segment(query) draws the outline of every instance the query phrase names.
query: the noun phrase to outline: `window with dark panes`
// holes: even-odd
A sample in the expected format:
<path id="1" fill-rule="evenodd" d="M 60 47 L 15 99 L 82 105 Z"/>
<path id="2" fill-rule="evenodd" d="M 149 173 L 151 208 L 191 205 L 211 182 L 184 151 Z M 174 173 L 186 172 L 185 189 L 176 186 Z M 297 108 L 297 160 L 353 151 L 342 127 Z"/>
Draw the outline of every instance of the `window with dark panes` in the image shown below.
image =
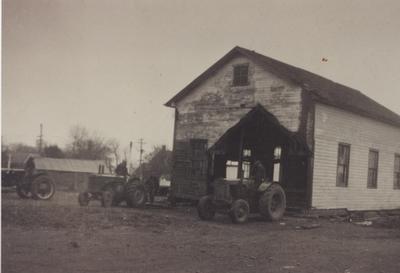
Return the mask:
<path id="1" fill-rule="evenodd" d="M 234 70 L 233 85 L 236 86 L 245 86 L 249 84 L 248 77 L 248 65 L 246 64 L 242 65 L 240 65 L 234 66 Z"/>
<path id="2" fill-rule="evenodd" d="M 394 168 L 394 188 L 396 189 L 400 189 L 400 155 L 398 154 L 395 155 Z"/>
<path id="3" fill-rule="evenodd" d="M 349 170 L 350 150 L 350 145 L 346 144 L 340 143 L 338 149 L 337 173 L 337 178 L 336 185 L 340 187 L 347 187 L 348 185 Z"/>
<path id="4" fill-rule="evenodd" d="M 375 150 L 371 150 L 369 151 L 368 168 L 368 176 L 367 187 L 370 188 L 377 188 L 378 167 L 379 156 L 379 152 Z"/>
<path id="5" fill-rule="evenodd" d="M 202 177 L 206 175 L 207 167 L 207 140 L 201 139 L 192 139 L 190 140 L 191 150 L 192 175 L 194 177 Z"/>

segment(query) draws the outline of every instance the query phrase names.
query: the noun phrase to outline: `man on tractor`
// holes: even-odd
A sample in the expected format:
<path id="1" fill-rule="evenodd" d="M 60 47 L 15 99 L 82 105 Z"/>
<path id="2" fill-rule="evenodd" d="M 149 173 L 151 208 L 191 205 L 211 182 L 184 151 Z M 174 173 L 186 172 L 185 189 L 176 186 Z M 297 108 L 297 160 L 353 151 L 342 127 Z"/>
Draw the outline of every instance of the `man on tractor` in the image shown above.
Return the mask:
<path id="1" fill-rule="evenodd" d="M 263 181 L 265 181 L 266 177 L 266 170 L 261 161 L 257 160 L 256 162 L 255 160 L 253 167 L 251 171 L 251 175 L 254 180 L 254 182 L 255 188 L 259 189 L 258 188 Z"/>
<path id="2" fill-rule="evenodd" d="M 126 160 L 124 160 L 119 164 L 118 164 L 115 170 L 115 174 L 119 176 L 124 176 L 125 178 L 128 174 L 127 164 Z"/>

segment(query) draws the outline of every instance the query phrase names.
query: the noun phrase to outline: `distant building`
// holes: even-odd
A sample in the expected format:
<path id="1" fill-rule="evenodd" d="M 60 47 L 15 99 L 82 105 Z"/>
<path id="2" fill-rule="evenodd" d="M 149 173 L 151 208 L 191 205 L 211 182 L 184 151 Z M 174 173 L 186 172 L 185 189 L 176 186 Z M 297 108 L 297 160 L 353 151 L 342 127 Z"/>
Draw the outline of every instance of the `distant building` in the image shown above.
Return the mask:
<path id="1" fill-rule="evenodd" d="M 196 199 L 212 191 L 213 180 L 220 177 L 231 178 L 250 177 L 252 164 L 259 159 L 266 168 L 269 179 L 281 183 L 286 192 L 288 205 L 294 207 L 330 209 L 335 208 L 346 208 L 354 210 L 400 209 L 400 116 L 355 90 L 306 71 L 243 48 L 235 47 L 165 104 L 175 109 L 173 164 L 171 193 L 175 198 Z"/>

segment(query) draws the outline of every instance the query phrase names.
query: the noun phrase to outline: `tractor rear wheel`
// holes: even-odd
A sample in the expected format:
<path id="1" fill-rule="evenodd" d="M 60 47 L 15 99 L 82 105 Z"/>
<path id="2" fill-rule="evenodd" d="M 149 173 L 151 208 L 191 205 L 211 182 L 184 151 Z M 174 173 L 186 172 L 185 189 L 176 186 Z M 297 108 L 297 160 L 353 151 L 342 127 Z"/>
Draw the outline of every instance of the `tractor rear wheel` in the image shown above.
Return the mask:
<path id="1" fill-rule="evenodd" d="M 278 184 L 274 183 L 263 193 L 259 200 L 259 211 L 261 215 L 267 219 L 272 221 L 276 221 L 282 218 L 284 214 L 286 207 L 286 198 L 285 193 L 282 187 Z"/>
<path id="2" fill-rule="evenodd" d="M 39 200 L 50 200 L 53 196 L 55 192 L 55 185 L 52 179 L 49 177 L 45 175 L 40 175 L 33 180 L 31 189 L 33 198 Z"/>
<path id="3" fill-rule="evenodd" d="M 143 207 L 145 204 L 147 200 L 146 192 L 144 186 L 142 185 L 138 185 L 134 183 L 129 183 L 126 187 L 126 200 L 129 207 L 137 208 L 139 207 Z"/>
<path id="4" fill-rule="evenodd" d="M 78 201 L 81 207 L 82 206 L 88 206 L 89 204 L 89 197 L 87 192 L 84 192 L 80 193 L 78 197 Z"/>
<path id="5" fill-rule="evenodd" d="M 197 207 L 198 215 L 201 220 L 203 220 L 208 221 L 213 219 L 215 215 L 216 211 L 216 207 L 213 200 L 211 196 L 207 195 L 208 196 L 203 196 L 199 201 Z"/>
<path id="6" fill-rule="evenodd" d="M 233 223 L 244 223 L 247 221 L 250 210 L 248 202 L 242 199 L 236 199 L 232 204 L 229 214 Z"/>

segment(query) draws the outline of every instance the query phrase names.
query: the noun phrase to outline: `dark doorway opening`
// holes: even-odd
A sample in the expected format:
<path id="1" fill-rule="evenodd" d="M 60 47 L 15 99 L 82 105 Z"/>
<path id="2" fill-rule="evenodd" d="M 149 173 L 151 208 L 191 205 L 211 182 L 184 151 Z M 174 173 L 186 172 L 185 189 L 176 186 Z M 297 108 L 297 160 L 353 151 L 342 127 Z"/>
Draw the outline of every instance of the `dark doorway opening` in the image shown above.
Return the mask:
<path id="1" fill-rule="evenodd" d="M 288 207 L 299 207 L 303 208 L 307 207 L 307 161 L 309 154 L 307 147 L 304 141 L 281 125 L 277 119 L 262 106 L 259 105 L 254 108 L 234 126 L 227 131 L 209 150 L 210 157 L 209 174 L 210 178 L 208 187 L 211 192 L 213 188 L 213 180 L 220 178 L 224 178 L 230 180 L 248 178 L 252 176 L 251 170 L 255 161 L 260 161 L 266 169 L 266 180 L 280 183 L 286 192 Z"/>

